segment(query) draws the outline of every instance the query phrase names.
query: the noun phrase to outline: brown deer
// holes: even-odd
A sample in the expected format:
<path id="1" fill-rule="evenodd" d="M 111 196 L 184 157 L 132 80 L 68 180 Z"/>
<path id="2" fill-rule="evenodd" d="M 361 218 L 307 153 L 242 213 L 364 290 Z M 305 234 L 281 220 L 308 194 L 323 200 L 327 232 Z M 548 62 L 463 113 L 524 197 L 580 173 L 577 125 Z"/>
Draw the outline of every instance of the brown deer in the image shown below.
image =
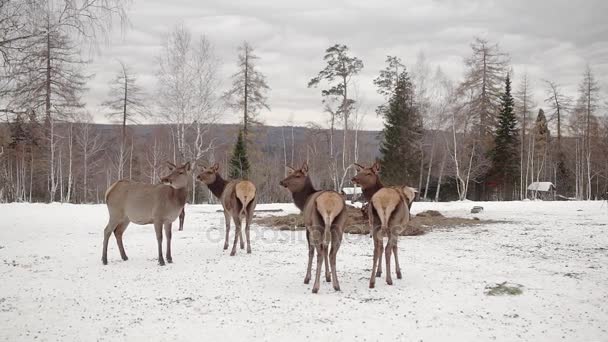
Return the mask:
<path id="1" fill-rule="evenodd" d="M 311 277 L 311 271 L 315 248 L 317 252 L 317 264 L 315 280 L 312 292 L 317 293 L 320 286 L 320 277 L 323 261 L 325 261 L 326 281 L 332 281 L 333 287 L 336 291 L 340 290 L 336 269 L 336 256 L 341 244 L 346 218 L 346 207 L 343 197 L 335 191 L 319 191 L 314 188 L 308 173 L 308 167 L 306 161 L 299 170 L 289 167 L 289 175 L 279 183 L 291 192 L 295 205 L 301 210 L 306 228 L 306 236 L 309 250 L 308 263 L 304 284 L 308 284 Z M 329 274 L 329 260 L 331 264 L 331 278 Z M 327 254 L 331 241 L 331 251 Z"/>
<path id="2" fill-rule="evenodd" d="M 368 200 L 368 212 L 371 234 L 374 240 L 374 250 L 372 274 L 370 281 L 370 288 L 375 287 L 375 277 L 381 277 L 381 263 L 383 248 L 383 237 L 387 235 L 388 241 L 385 249 L 386 267 L 386 283 L 392 286 L 392 280 L 390 272 L 390 265 L 391 253 L 394 254 L 397 278 L 401 280 L 402 276 L 398 258 L 398 237 L 406 228 L 410 218 L 409 210 L 415 198 L 416 190 L 408 186 L 392 187 L 384 187 L 379 178 L 378 173 L 381 167 L 377 162 L 367 168 L 355 163 L 358 171 L 357 175 L 352 179 L 353 183 L 361 185 L 364 197 Z"/>
<path id="3" fill-rule="evenodd" d="M 226 225 L 226 232 L 224 250 L 228 249 L 229 234 L 230 228 L 230 219 L 233 218 L 235 225 L 235 236 L 232 250 L 230 254 L 233 257 L 236 253 L 236 248 L 237 240 L 240 240 L 240 248 L 244 249 L 241 226 L 243 216 L 245 219 L 245 229 L 247 244 L 247 253 L 251 253 L 250 236 L 250 226 L 257 201 L 256 194 L 256 188 L 254 184 L 247 180 L 236 180 L 228 181 L 224 180 L 218 172 L 219 166 L 217 163 L 211 167 L 202 167 L 197 179 L 207 185 L 210 191 L 220 200 L 223 207 Z"/>
<path id="4" fill-rule="evenodd" d="M 153 224 L 155 229 L 158 246 L 158 261 L 161 266 L 165 265 L 162 249 L 162 233 L 164 228 L 166 239 L 166 256 L 167 262 L 172 263 L 171 246 L 172 230 L 172 223 L 181 213 L 186 201 L 188 180 L 191 172 L 190 162 L 178 167 L 168 162 L 171 173 L 161 179 L 162 184 L 146 184 L 123 180 L 113 183 L 106 192 L 105 198 L 109 213 L 109 221 L 104 231 L 102 259 L 103 264 L 107 265 L 107 248 L 110 235 L 114 232 L 122 259 L 126 261 L 128 259 L 124 249 L 122 237 L 129 223 L 132 222 L 140 225 Z"/>

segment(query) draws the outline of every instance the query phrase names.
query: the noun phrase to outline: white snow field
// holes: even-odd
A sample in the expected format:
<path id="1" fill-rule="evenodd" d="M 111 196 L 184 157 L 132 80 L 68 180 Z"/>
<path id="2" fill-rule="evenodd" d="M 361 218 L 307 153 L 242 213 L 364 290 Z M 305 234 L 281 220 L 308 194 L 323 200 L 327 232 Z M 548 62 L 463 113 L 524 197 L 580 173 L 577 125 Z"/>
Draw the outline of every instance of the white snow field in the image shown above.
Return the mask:
<path id="1" fill-rule="evenodd" d="M 252 228 L 252 255 L 239 249 L 235 258 L 222 249 L 224 229 L 223 216 L 214 205 L 187 206 L 185 231 L 173 233 L 173 263 L 163 267 L 157 266 L 156 243 L 152 226 L 130 225 L 124 236 L 128 262 L 121 261 L 113 236 L 110 241 L 108 266 L 101 264 L 102 231 L 107 221 L 106 205 L 0 204 L 0 341 L 121 341 L 307 340 L 318 338 L 335 340 L 480 341 L 608 341 L 608 205 L 604 202 L 455 202 L 451 203 L 414 203 L 413 213 L 433 208 L 449 216 L 471 217 L 470 207 L 482 205 L 486 211 L 475 216 L 504 222 L 434 231 L 422 236 L 401 238 L 399 245 L 404 278 L 389 287 L 381 277 L 374 290 L 367 287 L 371 267 L 372 241 L 368 236 L 346 235 L 338 256 L 338 274 L 342 291 L 336 293 L 329 283 L 323 282 L 319 294 L 311 294 L 311 285 L 303 284 L 307 258 L 304 232 L 279 232 L 258 225 Z M 523 294 L 516 296 L 487 296 L 485 288 L 505 281 L 522 285 Z M 289 212 L 297 212 L 293 204 L 273 204 L 257 208 L 282 208 Z"/>

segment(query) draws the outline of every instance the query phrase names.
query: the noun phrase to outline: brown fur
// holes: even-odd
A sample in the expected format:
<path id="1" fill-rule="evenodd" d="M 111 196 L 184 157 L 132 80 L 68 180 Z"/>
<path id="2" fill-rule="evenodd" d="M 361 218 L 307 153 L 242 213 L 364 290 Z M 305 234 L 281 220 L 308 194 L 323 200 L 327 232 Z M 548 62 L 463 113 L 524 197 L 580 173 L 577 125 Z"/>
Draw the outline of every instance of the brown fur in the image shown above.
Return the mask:
<path id="1" fill-rule="evenodd" d="M 206 184 L 214 195 L 219 199 L 223 207 L 226 225 L 226 232 L 224 250 L 228 249 L 229 234 L 230 228 L 230 220 L 232 219 L 235 224 L 235 236 L 232 250 L 230 254 L 233 257 L 236 253 L 236 249 L 237 241 L 240 241 L 240 248 L 244 249 L 244 243 L 242 235 L 242 219 L 245 218 L 245 231 L 247 243 L 247 253 L 251 253 L 250 234 L 250 226 L 257 201 L 255 184 L 247 180 L 241 180 L 225 181 L 218 172 L 220 166 L 216 163 L 214 166 L 206 168 L 204 166 L 196 179 Z"/>
<path id="2" fill-rule="evenodd" d="M 162 233 L 164 228 L 167 241 L 166 256 L 168 262 L 172 263 L 171 246 L 171 239 L 172 235 L 171 228 L 172 222 L 182 213 L 186 200 L 187 192 L 186 188 L 191 170 L 189 162 L 179 168 L 170 163 L 171 173 L 162 179 L 162 184 L 146 184 L 123 180 L 117 181 L 106 191 L 105 198 L 109 213 L 109 221 L 104 231 L 104 237 L 102 255 L 102 263 L 107 265 L 107 248 L 110 235 L 114 232 L 122 259 L 126 261 L 128 259 L 124 249 L 122 238 L 124 232 L 130 222 L 142 225 L 149 224 L 154 224 L 158 247 L 158 260 L 160 265 L 164 265 L 162 246 Z"/>
<path id="3" fill-rule="evenodd" d="M 290 168 L 288 177 L 281 181 L 280 185 L 287 188 L 292 194 L 295 204 L 302 212 L 303 219 L 307 230 L 306 235 L 309 249 L 307 270 L 304 283 L 308 284 L 311 278 L 312 263 L 315 250 L 317 251 L 317 264 L 315 280 L 312 292 L 317 293 L 320 287 L 320 275 L 324 261 L 326 266 L 325 271 L 326 281 L 332 281 L 335 290 L 340 291 L 336 268 L 336 257 L 341 244 L 345 223 L 347 216 L 345 203 L 343 197 L 335 191 L 317 191 L 313 186 L 308 173 L 308 167 L 306 163 L 298 170 Z M 331 244 L 331 249 L 328 256 L 328 251 Z"/>
<path id="4" fill-rule="evenodd" d="M 355 164 L 358 170 L 357 174 L 351 181 L 362 186 L 364 197 L 369 201 L 368 212 L 370 227 L 374 241 L 374 252 L 372 274 L 370 281 L 370 288 L 375 287 L 375 277 L 380 277 L 382 272 L 381 262 L 383 251 L 383 237 L 387 235 L 388 241 L 385 249 L 386 267 L 386 283 L 392 286 L 392 280 L 390 272 L 390 265 L 391 253 L 394 254 L 397 279 L 402 278 L 398 257 L 398 237 L 406 228 L 410 218 L 409 210 L 416 196 L 416 190 L 408 186 L 384 187 L 379 179 L 380 165 L 376 162 L 370 168 Z"/>

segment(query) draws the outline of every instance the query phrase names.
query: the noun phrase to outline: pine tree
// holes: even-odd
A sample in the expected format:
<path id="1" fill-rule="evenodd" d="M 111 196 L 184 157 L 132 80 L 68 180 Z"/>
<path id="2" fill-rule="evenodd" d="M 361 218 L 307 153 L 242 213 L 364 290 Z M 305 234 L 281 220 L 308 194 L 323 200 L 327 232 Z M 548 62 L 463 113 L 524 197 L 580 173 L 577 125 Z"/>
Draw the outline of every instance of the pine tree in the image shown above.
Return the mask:
<path id="1" fill-rule="evenodd" d="M 419 176 L 420 152 L 418 141 L 422 133 L 422 122 L 414 102 L 414 90 L 407 71 L 401 71 L 392 94 L 389 100 L 389 104 L 380 111 L 385 120 L 383 132 L 383 139 L 380 149 L 381 154 L 382 176 L 383 181 L 388 184 L 413 184 L 418 181 Z"/>
<path id="2" fill-rule="evenodd" d="M 230 163 L 230 169 L 229 174 L 231 179 L 246 179 L 248 176 L 250 167 L 247 155 L 245 141 L 242 130 L 240 130 L 238 136 L 236 144 L 234 148 L 232 157 Z"/>
<path id="3" fill-rule="evenodd" d="M 518 154 L 519 140 L 517 124 L 517 120 L 514 111 L 514 100 L 511 93 L 511 82 L 508 73 L 505 82 L 505 91 L 501 98 L 501 108 L 498 119 L 497 127 L 495 131 L 494 147 L 490 153 L 493 165 L 491 174 L 499 186 L 499 191 L 503 193 L 503 198 L 508 200 L 512 199 L 514 186 L 519 175 L 519 163 Z"/>

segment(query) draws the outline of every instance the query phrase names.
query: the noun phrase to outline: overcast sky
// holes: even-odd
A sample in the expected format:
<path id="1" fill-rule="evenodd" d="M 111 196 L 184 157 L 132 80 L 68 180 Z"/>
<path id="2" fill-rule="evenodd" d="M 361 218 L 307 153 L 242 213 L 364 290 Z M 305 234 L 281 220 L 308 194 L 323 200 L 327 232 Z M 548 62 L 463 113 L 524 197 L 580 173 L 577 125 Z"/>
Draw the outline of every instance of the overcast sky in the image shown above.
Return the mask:
<path id="1" fill-rule="evenodd" d="M 320 89 L 307 89 L 307 83 L 323 66 L 322 57 L 325 49 L 336 43 L 346 44 L 364 63 L 363 73 L 357 78 L 359 98 L 368 113 L 364 121 L 364 129 L 381 129 L 381 123 L 374 113 L 374 108 L 382 100 L 376 93 L 372 80 L 382 68 L 387 54 L 400 56 L 408 67 L 413 66 L 419 53 L 423 52 L 432 68 L 439 66 L 456 82 L 462 79 L 464 58 L 470 54 L 470 44 L 476 36 L 498 43 L 503 51 L 510 54 L 516 88 L 522 73 L 527 72 L 533 84 L 538 104 L 545 98 L 542 80 L 547 79 L 558 82 L 574 95 L 586 63 L 590 64 L 601 84 L 605 95 L 608 85 L 608 0 L 567 1 L 557 0 L 503 0 L 369 1 L 316 1 L 257 0 L 253 1 L 135 0 L 130 11 L 130 26 L 124 34 L 115 36 L 109 46 L 103 47 L 90 67 L 95 77 L 90 83 L 86 100 L 97 122 L 108 122 L 99 112 L 99 105 L 107 95 L 109 82 L 118 68 L 118 59 L 124 61 L 138 76 L 140 84 L 153 96 L 155 92 L 156 57 L 159 53 L 162 36 L 177 24 L 182 23 L 196 34 L 205 34 L 214 45 L 217 55 L 223 63 L 222 72 L 225 87 L 229 85 L 229 76 L 235 69 L 237 46 L 245 39 L 257 49 L 260 70 L 265 73 L 272 90 L 269 97 L 271 110 L 262 112 L 261 117 L 269 125 L 285 125 L 292 116 L 296 126 L 311 121 L 325 124 L 327 117 L 322 112 Z M 222 122 L 236 122 L 239 118 L 233 113 L 226 113 Z"/>

